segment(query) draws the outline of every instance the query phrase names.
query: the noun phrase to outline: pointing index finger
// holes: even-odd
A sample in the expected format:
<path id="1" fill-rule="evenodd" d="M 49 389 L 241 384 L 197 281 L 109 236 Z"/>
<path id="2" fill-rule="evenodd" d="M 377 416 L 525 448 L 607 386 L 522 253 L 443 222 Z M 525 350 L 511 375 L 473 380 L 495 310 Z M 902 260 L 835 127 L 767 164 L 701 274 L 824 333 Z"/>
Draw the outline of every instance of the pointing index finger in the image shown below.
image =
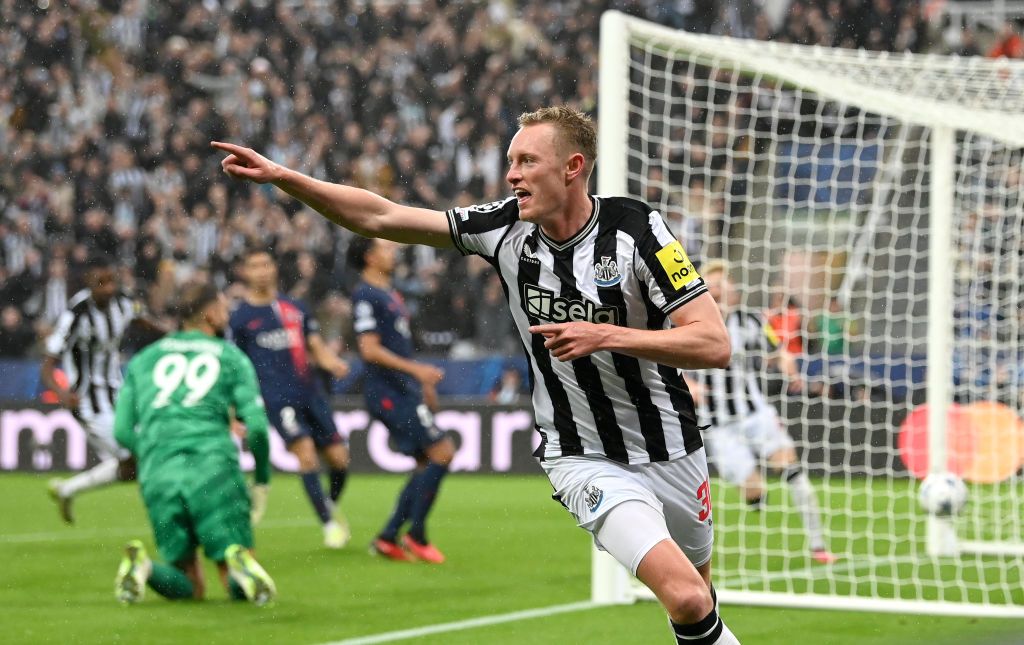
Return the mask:
<path id="1" fill-rule="evenodd" d="M 562 328 L 563 324 L 550 323 L 548 324 L 542 324 L 530 326 L 528 329 L 529 333 L 552 334 L 557 332 Z"/>
<path id="2" fill-rule="evenodd" d="M 224 142 L 215 141 L 211 141 L 210 144 L 212 147 L 228 152 L 234 153 L 236 154 L 241 153 L 246 149 L 241 146 L 235 144 Z"/>

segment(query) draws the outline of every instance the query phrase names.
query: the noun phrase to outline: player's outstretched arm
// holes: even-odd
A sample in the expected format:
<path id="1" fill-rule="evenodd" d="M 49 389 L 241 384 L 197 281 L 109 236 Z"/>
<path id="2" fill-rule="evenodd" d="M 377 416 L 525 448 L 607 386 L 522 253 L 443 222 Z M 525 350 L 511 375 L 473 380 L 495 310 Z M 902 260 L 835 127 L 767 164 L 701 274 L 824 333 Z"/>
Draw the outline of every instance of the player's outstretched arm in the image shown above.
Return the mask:
<path id="1" fill-rule="evenodd" d="M 359 352 L 364 361 L 389 369 L 403 372 L 418 380 L 423 386 L 434 387 L 444 378 L 444 371 L 432 365 L 401 357 L 385 347 L 381 342 L 379 334 L 372 332 L 367 332 L 359 335 L 357 339 Z"/>
<path id="2" fill-rule="evenodd" d="M 367 190 L 322 181 L 278 164 L 246 147 L 224 142 L 210 142 L 213 147 L 227 153 L 221 164 L 225 173 L 234 178 L 272 184 L 314 209 L 331 221 L 366 237 L 381 237 L 404 243 L 416 243 L 439 247 L 449 247 L 453 245 L 449 232 L 447 218 L 443 212 L 398 204 Z"/>
<path id="3" fill-rule="evenodd" d="M 569 361 L 603 350 L 616 352 L 683 369 L 725 368 L 731 359 L 731 347 L 728 335 L 717 304 L 709 294 L 705 293 L 671 313 L 670 318 L 675 327 L 665 330 L 642 330 L 611 325 L 579 322 L 537 325 L 530 327 L 530 333 L 539 333 L 545 336 L 545 345 L 554 357 L 562 361 Z"/>

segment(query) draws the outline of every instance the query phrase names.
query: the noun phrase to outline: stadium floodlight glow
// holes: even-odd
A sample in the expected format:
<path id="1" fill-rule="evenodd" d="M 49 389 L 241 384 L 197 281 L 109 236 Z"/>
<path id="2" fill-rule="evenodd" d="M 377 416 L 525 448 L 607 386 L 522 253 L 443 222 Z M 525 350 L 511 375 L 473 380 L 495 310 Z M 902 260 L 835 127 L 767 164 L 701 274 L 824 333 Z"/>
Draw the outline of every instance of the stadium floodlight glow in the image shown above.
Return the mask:
<path id="1" fill-rule="evenodd" d="M 746 307 L 759 310 L 792 298 L 803 318 L 796 330 L 811 347 L 803 358 L 804 389 L 791 394 L 776 379 L 775 398 L 807 470 L 816 480 L 830 547 L 841 559 L 833 565 L 812 564 L 796 512 L 777 476 L 768 475 L 768 507 L 755 513 L 727 483 L 714 479 L 716 587 L 723 602 L 879 611 L 1024 617 L 1024 421 L 1020 420 L 1024 382 L 1024 127 L 1024 62 L 830 49 L 690 34 L 608 11 L 601 19 L 598 192 L 642 198 L 661 212 L 697 263 L 721 256 L 728 261 Z M 967 503 L 958 515 L 927 514 L 917 502 L 918 478 L 949 471 L 968 483 Z M 598 602 L 630 602 L 650 595 L 607 555 L 594 551 L 591 595 Z"/>

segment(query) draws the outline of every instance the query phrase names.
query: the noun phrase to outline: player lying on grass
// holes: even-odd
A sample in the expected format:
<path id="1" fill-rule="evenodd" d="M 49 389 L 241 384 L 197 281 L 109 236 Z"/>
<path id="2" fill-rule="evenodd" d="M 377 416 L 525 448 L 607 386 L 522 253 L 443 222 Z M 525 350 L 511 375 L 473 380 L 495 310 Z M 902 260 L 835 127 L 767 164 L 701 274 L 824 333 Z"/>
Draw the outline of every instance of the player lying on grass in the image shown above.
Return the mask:
<path id="1" fill-rule="evenodd" d="M 120 602 L 133 603 L 142 600 L 147 585 L 167 599 L 203 598 L 205 586 L 196 549 L 201 546 L 207 557 L 217 563 L 221 579 L 233 599 L 247 599 L 261 606 L 275 598 L 275 584 L 254 558 L 252 524 L 264 513 L 270 476 L 268 422 L 251 361 L 235 346 L 217 337 L 226 328 L 229 314 L 225 297 L 210 284 L 195 284 L 185 288 L 178 307 L 183 329 L 152 344 L 129 361 L 123 388 L 116 404 L 115 438 L 137 458 L 141 492 L 159 550 L 167 564 L 150 560 L 140 540 L 129 542 L 115 581 L 115 593 Z M 255 463 L 252 503 L 238 462 L 238 450 L 230 435 L 229 420 L 233 414 L 244 422 Z"/>
<path id="2" fill-rule="evenodd" d="M 775 409 L 766 399 L 761 388 L 760 362 L 763 356 L 775 362 L 788 379 L 791 390 L 802 385 L 794 357 L 781 347 L 772 329 L 758 313 L 741 310 L 739 296 L 723 262 L 712 262 L 704 267 L 702 273 L 711 294 L 719 304 L 732 344 L 732 360 L 727 370 L 702 370 L 687 377 L 697 405 L 701 424 L 705 426 L 704 439 L 709 459 L 723 479 L 741 488 L 746 502 L 758 511 L 765 503 L 765 484 L 758 461 L 763 459 L 770 469 L 780 473 L 802 518 L 813 560 L 821 564 L 830 564 L 837 559 L 826 547 L 819 507 L 812 484 L 800 464 L 792 439 L 785 430 Z"/>
<path id="3" fill-rule="evenodd" d="M 508 151 L 507 181 L 514 196 L 491 204 L 453 208 L 445 212 L 401 205 L 365 190 L 321 181 L 281 166 L 250 149 L 227 143 L 212 144 L 227 154 L 221 166 L 229 176 L 274 185 L 322 213 L 327 218 L 364 236 L 457 249 L 464 254 L 479 254 L 497 270 L 531 369 L 536 426 L 543 439 L 537 454 L 559 500 L 602 549 L 608 551 L 653 591 L 668 613 L 676 642 L 691 645 L 729 644 L 739 642 L 719 617 L 711 577 L 713 530 L 707 464 L 693 402 L 678 370 L 727 367 L 731 349 L 721 314 L 692 263 L 659 214 L 644 203 L 623 197 L 589 195 L 587 185 L 596 161 L 596 132 L 590 119 L 572 108 L 556 107 L 522 115 Z"/>

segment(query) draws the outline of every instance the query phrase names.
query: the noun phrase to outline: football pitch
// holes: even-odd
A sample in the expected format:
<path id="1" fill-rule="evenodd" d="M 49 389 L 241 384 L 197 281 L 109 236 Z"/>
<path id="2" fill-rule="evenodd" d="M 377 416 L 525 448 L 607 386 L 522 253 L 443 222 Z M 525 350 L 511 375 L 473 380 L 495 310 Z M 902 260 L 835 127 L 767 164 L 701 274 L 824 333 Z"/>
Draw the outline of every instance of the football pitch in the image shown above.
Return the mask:
<path id="1" fill-rule="evenodd" d="M 390 562 L 368 556 L 366 546 L 383 521 L 404 478 L 396 476 L 353 475 L 343 501 L 355 535 L 347 550 L 332 552 L 322 549 L 320 532 L 295 476 L 275 476 L 267 517 L 256 533 L 258 557 L 278 584 L 279 601 L 266 609 L 227 601 L 212 567 L 207 567 L 208 601 L 168 603 L 151 592 L 139 606 L 121 607 L 113 599 L 113 579 L 125 540 L 140 536 L 152 550 L 150 531 L 135 486 L 121 485 L 87 495 L 76 502 L 77 525 L 64 527 L 47 497 L 44 477 L 9 474 L 0 477 L 0 641 L 7 643 L 241 643 L 412 642 L 442 644 L 499 643 L 671 643 L 666 621 L 655 603 L 608 607 L 565 606 L 589 600 L 590 550 L 587 534 L 575 528 L 568 514 L 550 499 L 550 487 L 543 476 L 451 476 L 444 486 L 431 522 L 431 537 L 450 559 L 442 566 Z M 723 617 L 744 643 L 902 643 L 1024 643 L 1024 621 L 723 606 Z M 729 533 L 727 518 L 719 518 L 719 537 Z M 412 637 L 401 641 L 385 635 L 407 630 Z M 1008 573 L 1020 590 L 1020 571 Z M 716 576 L 728 577 L 724 567 L 716 567 Z M 719 486 L 716 497 L 729 493 Z"/>

